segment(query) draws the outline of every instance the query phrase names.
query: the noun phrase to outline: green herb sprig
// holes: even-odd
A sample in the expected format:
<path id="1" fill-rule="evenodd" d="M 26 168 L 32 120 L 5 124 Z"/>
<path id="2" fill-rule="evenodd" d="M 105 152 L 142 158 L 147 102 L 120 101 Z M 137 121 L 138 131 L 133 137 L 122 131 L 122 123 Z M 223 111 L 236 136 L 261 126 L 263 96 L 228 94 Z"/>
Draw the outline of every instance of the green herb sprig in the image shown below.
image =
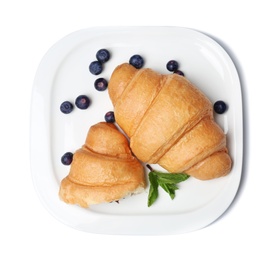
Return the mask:
<path id="1" fill-rule="evenodd" d="M 177 184 L 188 179 L 190 176 L 184 173 L 165 173 L 153 170 L 151 166 L 150 165 L 146 165 L 149 170 L 150 170 L 149 175 L 149 179 L 150 185 L 148 197 L 148 207 L 149 207 L 155 202 L 158 197 L 158 186 L 160 186 L 170 195 L 171 199 L 175 199 L 175 190 L 178 190 Z"/>

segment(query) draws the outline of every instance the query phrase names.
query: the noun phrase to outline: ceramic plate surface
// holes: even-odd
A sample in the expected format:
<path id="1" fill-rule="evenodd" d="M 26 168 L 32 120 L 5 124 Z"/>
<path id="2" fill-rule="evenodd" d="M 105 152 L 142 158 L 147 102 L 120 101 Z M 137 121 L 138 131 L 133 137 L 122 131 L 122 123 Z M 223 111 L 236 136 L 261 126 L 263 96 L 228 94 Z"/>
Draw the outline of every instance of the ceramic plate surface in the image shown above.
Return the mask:
<path id="1" fill-rule="evenodd" d="M 243 127 L 241 89 L 238 74 L 232 60 L 221 46 L 208 36 L 194 30 L 176 27 L 100 27 L 79 31 L 71 34 L 62 39 L 51 48 L 43 58 L 35 76 L 33 91 L 31 113 L 31 159 L 32 173 L 34 185 L 41 200 L 45 206 L 57 219 L 71 227 L 88 232 L 106 234 L 155 235 L 185 233 L 205 227 L 214 221 L 225 212 L 232 202 L 238 189 L 241 177 L 243 152 Z M 223 100 L 228 104 L 228 109 L 223 115 L 215 115 L 215 119 L 223 129 L 227 136 L 228 148 L 233 161 L 232 171 L 228 176 L 210 181 L 201 181 L 191 178 L 179 185 L 180 189 L 176 191 L 176 198 L 172 201 L 168 194 L 161 190 L 158 199 L 154 205 L 147 207 L 148 188 L 141 194 L 124 199 L 117 203 L 110 203 L 97 205 L 84 209 L 76 205 L 68 205 L 61 201 L 58 196 L 60 181 L 69 173 L 69 166 L 62 165 L 60 158 L 67 151 L 73 152 L 83 145 L 89 126 L 104 120 L 105 113 L 114 109 L 106 91 L 98 92 L 94 87 L 94 82 L 97 78 L 102 77 L 109 79 L 114 68 L 121 63 L 128 62 L 130 57 L 135 54 L 141 54 L 145 60 L 145 67 L 149 67 L 161 73 L 167 74 L 166 63 L 173 58 L 178 61 L 185 76 L 205 93 L 213 103 L 218 100 Z M 72 113 L 66 115 L 60 112 L 60 104 L 67 99 L 73 103 L 77 96 L 82 94 L 88 95 L 93 101 L 87 110 L 74 109 Z M 89 64 L 95 60 L 96 51 L 104 47 L 111 52 L 111 58 L 104 66 L 103 72 L 96 77 L 89 72 Z"/>

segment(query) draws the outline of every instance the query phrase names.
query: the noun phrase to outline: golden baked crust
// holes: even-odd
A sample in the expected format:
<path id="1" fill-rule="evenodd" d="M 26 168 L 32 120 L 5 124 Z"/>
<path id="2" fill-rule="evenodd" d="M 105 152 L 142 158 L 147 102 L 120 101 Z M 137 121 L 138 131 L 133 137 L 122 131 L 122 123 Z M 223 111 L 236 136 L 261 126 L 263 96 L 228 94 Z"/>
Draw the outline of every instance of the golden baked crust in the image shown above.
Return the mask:
<path id="1" fill-rule="evenodd" d="M 116 121 L 130 139 L 130 147 L 139 160 L 148 163 L 157 163 L 170 172 L 179 172 L 184 171 L 199 179 L 209 179 L 225 175 L 231 170 L 231 161 L 226 148 L 226 137 L 220 127 L 214 122 L 212 105 L 208 98 L 187 79 L 176 74 L 162 75 L 150 69 L 142 69 L 138 70 L 126 63 L 118 66 L 114 71 L 110 79 L 108 87 L 110 98 L 114 106 Z M 203 171 L 204 167 L 200 167 L 201 160 L 206 160 L 210 162 L 211 168 L 208 172 L 208 164 L 205 171 Z M 227 154 L 223 156 L 216 152 L 222 151 Z M 209 160 L 206 158 L 212 156 Z M 194 170 L 190 168 L 195 166 Z"/>
<path id="2" fill-rule="evenodd" d="M 131 153 L 128 142 L 125 136 L 118 130 L 114 124 L 102 122 L 90 127 L 85 144 L 78 150 L 74 154 L 70 170 L 69 175 L 62 180 L 59 192 L 60 198 L 67 203 L 78 204 L 83 207 L 87 207 L 92 204 L 96 204 L 118 200 L 133 193 L 138 193 L 144 190 L 145 184 L 144 170 L 142 165 Z"/>

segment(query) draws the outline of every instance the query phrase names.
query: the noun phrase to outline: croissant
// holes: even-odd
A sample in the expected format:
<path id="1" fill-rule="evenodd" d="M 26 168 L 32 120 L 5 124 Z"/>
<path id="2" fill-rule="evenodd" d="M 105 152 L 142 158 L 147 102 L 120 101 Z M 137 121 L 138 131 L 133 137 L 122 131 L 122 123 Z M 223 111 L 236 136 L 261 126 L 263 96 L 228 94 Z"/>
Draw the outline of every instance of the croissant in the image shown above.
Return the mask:
<path id="1" fill-rule="evenodd" d="M 116 201 L 129 195 L 142 192 L 145 187 L 145 183 L 144 170 L 142 164 L 132 155 L 128 141 L 124 135 L 120 132 L 114 124 L 103 122 L 98 123 L 98 124 L 91 126 L 87 135 L 86 140 L 84 145 L 74 153 L 72 162 L 69 174 L 61 182 L 59 193 L 60 198 L 66 203 L 77 204 L 83 207 L 88 207 L 93 204 Z"/>
<path id="2" fill-rule="evenodd" d="M 115 68 L 109 81 L 108 89 L 110 98 L 114 107 L 115 117 L 117 123 L 128 136 L 130 139 L 130 146 L 135 156 L 140 160 L 147 163 L 158 164 L 170 172 L 184 172 L 198 179 L 205 180 L 216 178 L 228 174 L 231 169 L 231 160 L 226 145 L 226 137 L 222 130 L 216 123 L 213 118 L 213 111 L 212 104 L 208 98 L 187 79 L 177 74 L 162 75 L 148 68 L 141 69 L 137 69 L 126 63 L 124 63 Z"/>

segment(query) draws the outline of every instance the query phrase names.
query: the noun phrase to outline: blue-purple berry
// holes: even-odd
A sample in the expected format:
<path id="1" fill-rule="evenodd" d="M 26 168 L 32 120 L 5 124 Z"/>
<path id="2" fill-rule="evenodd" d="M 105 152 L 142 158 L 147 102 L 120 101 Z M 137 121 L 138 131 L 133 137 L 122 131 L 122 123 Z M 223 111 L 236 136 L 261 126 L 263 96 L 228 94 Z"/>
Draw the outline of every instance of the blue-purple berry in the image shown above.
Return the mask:
<path id="1" fill-rule="evenodd" d="M 75 105 L 80 109 L 87 109 L 89 106 L 91 102 L 89 98 L 90 97 L 88 97 L 85 95 L 81 95 L 77 97 L 75 101 Z"/>
<path id="2" fill-rule="evenodd" d="M 66 165 L 70 165 L 72 163 L 73 159 L 73 153 L 69 152 L 66 152 L 61 158 L 61 160 L 62 164 Z"/>
<path id="3" fill-rule="evenodd" d="M 143 57 L 137 54 L 133 55 L 129 60 L 129 64 L 130 64 L 136 68 L 139 69 L 143 67 L 144 63 L 144 59 L 142 58 Z"/>
<path id="4" fill-rule="evenodd" d="M 106 113 L 104 117 L 106 122 L 110 123 L 114 123 L 115 122 L 115 118 L 114 113 L 113 111 L 110 111 Z"/>
<path id="5" fill-rule="evenodd" d="M 215 101 L 213 108 L 214 106 L 214 111 L 218 114 L 222 114 L 226 111 L 227 107 L 225 102 L 221 100 L 220 100 L 216 102 Z"/>
<path id="6" fill-rule="evenodd" d="M 102 63 L 99 61 L 94 61 L 90 63 L 89 67 L 89 71 L 94 75 L 98 75 L 102 72 L 103 68 Z"/>
<path id="7" fill-rule="evenodd" d="M 171 60 L 167 62 L 166 66 L 167 70 L 172 71 L 170 72 L 174 72 L 177 71 L 179 66 L 178 62 L 174 60 Z"/>
<path id="8" fill-rule="evenodd" d="M 174 73 L 179 75 L 182 76 L 186 76 L 183 74 L 185 73 L 180 70 L 176 70 L 175 72 L 174 70 Z"/>
<path id="9" fill-rule="evenodd" d="M 107 62 L 110 58 L 110 52 L 106 49 L 100 49 L 96 54 L 96 56 L 97 60 L 101 62 L 102 63 L 103 63 Z"/>
<path id="10" fill-rule="evenodd" d="M 95 80 L 94 85 L 95 89 L 99 91 L 103 91 L 107 89 L 108 85 L 108 81 L 106 79 L 102 78 L 99 78 Z"/>
<path id="11" fill-rule="evenodd" d="M 60 109 L 62 113 L 67 114 L 71 113 L 73 109 L 73 105 L 72 103 L 68 101 L 64 101 L 60 106 Z"/>

